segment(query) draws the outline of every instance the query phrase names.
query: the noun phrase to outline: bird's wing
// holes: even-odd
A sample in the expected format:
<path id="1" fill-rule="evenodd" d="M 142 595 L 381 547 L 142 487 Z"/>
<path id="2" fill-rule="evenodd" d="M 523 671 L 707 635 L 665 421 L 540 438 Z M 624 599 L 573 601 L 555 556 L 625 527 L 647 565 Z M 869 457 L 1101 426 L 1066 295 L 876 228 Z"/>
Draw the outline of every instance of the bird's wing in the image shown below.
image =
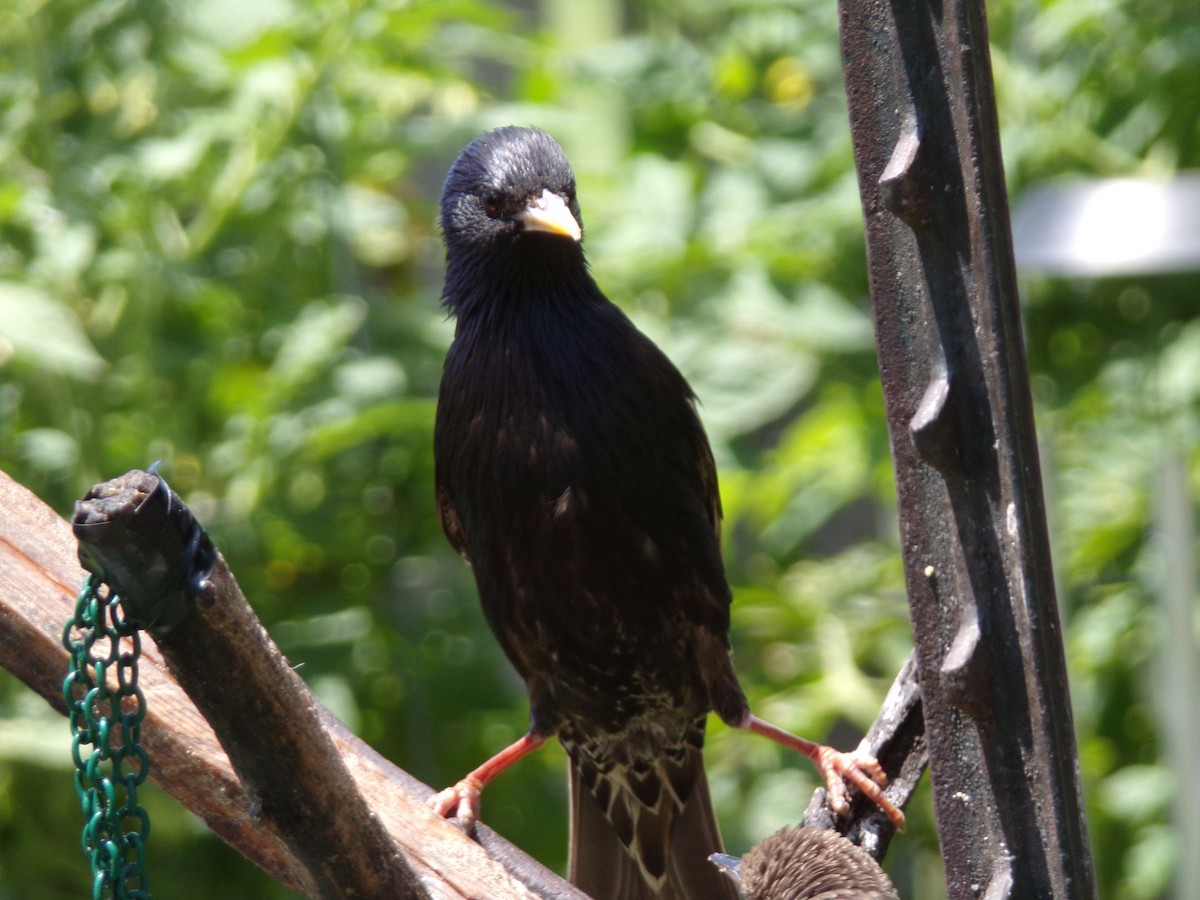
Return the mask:
<path id="1" fill-rule="evenodd" d="M 701 425 L 699 432 L 701 439 L 697 462 L 699 469 L 700 486 L 706 511 L 717 538 L 719 549 L 722 544 L 722 530 L 723 512 L 720 496 L 717 472 L 713 455 Z M 699 412 L 693 398 L 691 404 L 693 412 L 699 421 Z"/>
<path id="2" fill-rule="evenodd" d="M 443 530 L 451 546 L 470 564 L 470 560 L 466 536 L 455 504 L 444 485 L 439 485 L 437 489 L 437 499 L 440 517 Z"/>

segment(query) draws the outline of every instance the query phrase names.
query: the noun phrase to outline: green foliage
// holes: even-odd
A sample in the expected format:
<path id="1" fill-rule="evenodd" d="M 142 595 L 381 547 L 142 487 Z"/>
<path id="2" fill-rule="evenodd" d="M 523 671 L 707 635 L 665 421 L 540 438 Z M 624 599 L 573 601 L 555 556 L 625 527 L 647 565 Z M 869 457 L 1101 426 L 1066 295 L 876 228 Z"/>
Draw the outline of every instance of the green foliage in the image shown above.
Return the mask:
<path id="1" fill-rule="evenodd" d="M 590 4 L 597 25 L 572 29 L 568 9 L 547 1 L 539 16 L 483 0 L 156 3 L 14 0 L 0 12 L 0 465 L 64 513 L 91 484 L 160 458 L 166 475 L 205 523 L 280 646 L 324 699 L 375 747 L 432 785 L 452 781 L 525 728 L 525 696 L 481 622 L 469 574 L 439 533 L 432 490 L 431 434 L 437 379 L 451 329 L 438 306 L 441 252 L 435 212 L 442 175 L 459 146 L 482 128 L 511 120 L 556 132 L 576 164 L 592 263 L 599 281 L 676 360 L 697 389 L 721 468 L 738 666 L 757 711 L 800 733 L 850 745 L 868 723 L 909 646 L 887 441 L 871 337 L 861 219 L 844 106 L 833 3 L 696 0 Z M 1159 638 L 1153 606 L 1155 472 L 1168 445 L 1182 448 L 1196 487 L 1195 407 L 1200 381 L 1195 278 L 1030 284 L 1027 325 L 1091 831 L 1104 897 L 1162 897 L 1179 853 L 1169 825 L 1175 780 L 1162 758 L 1150 665 Z M 1069 173 L 1161 173 L 1200 164 L 1200 27 L 1187 3 L 990 3 L 992 43 L 1010 188 Z M 68 766 L 66 725 L 10 679 L 0 680 L 0 896 L 79 897 L 87 878 Z M 762 741 L 713 725 L 709 756 L 713 792 L 734 852 L 798 817 L 816 780 L 809 766 Z M 287 896 L 152 791 L 149 869 L 164 896 Z M 561 866 L 565 849 L 563 758 L 548 748 L 489 787 L 483 817 L 550 865 Z M 942 891 L 927 795 L 888 863 L 905 896 L 935 897 Z"/>

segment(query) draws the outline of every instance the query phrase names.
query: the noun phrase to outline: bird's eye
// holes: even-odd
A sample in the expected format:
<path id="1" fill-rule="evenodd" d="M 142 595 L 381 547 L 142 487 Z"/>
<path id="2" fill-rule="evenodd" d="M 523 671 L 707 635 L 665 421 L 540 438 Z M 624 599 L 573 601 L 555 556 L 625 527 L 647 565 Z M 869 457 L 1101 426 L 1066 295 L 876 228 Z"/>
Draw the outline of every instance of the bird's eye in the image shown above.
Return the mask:
<path id="1" fill-rule="evenodd" d="M 496 218 L 502 215 L 504 211 L 504 200 L 502 195 L 497 193 L 487 193 L 482 198 L 484 209 L 490 217 Z"/>

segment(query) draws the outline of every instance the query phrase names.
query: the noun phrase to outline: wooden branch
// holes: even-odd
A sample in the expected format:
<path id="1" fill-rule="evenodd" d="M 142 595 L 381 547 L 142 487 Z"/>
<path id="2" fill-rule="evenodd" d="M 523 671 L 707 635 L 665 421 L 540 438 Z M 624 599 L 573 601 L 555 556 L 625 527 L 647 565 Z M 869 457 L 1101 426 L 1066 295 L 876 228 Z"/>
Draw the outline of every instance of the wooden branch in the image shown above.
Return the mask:
<path id="1" fill-rule="evenodd" d="M 356 788 L 347 767 L 317 713 L 312 696 L 258 622 L 222 556 L 201 539 L 198 526 L 158 475 L 135 471 L 95 487 L 76 507 L 74 521 L 82 561 L 118 593 L 127 619 L 149 623 L 159 621 L 164 610 L 178 621 L 156 638 L 168 668 L 217 733 L 262 828 L 279 836 L 299 863 L 305 893 L 331 898 L 379 897 L 428 898 L 404 858 Z M 194 597 L 185 588 L 188 540 L 207 547 L 211 565 Z M 150 581 L 140 568 L 149 562 Z"/>
<path id="2" fill-rule="evenodd" d="M 583 898 L 582 894 L 480 824 L 478 844 L 465 836 L 454 824 L 430 813 L 422 803 L 432 790 L 386 761 L 345 729 L 309 692 L 301 680 L 291 674 L 269 686 L 273 695 L 289 694 L 319 719 L 336 755 L 344 761 L 355 790 L 406 858 L 424 892 L 434 898 Z M 168 669 L 164 648 L 145 635 L 139 680 L 148 706 L 141 739 L 151 758 L 151 777 L 160 787 L 200 817 L 215 833 L 278 880 L 309 896 L 323 895 L 329 869 L 313 874 L 300 861 L 309 850 L 292 851 L 278 828 L 266 826 L 279 799 L 251 801 L 213 730 Z M 60 687 L 70 661 L 60 637 L 85 574 L 76 560 L 76 542 L 67 523 L 25 489 L 0 472 L 0 664 L 65 714 Z M 233 659 L 218 655 L 219 666 L 207 673 L 191 672 L 188 680 L 212 679 L 206 694 L 229 696 L 248 707 L 277 702 L 277 695 L 265 699 L 245 682 L 231 678 Z M 294 764 L 297 747 L 282 745 L 278 734 L 260 726 L 238 739 L 247 744 L 246 752 L 285 770 Z M 237 618 L 236 629 L 261 629 L 257 623 L 228 608 L 233 601 L 223 598 L 201 613 L 216 618 L 188 625 L 195 640 L 205 642 Z M 329 791 L 328 778 L 309 782 L 292 777 L 291 790 L 307 801 Z M 256 648 L 290 668 L 269 641 Z M 215 569 L 210 581 L 223 592 L 226 576 Z M 167 645 L 183 642 L 183 634 L 161 638 Z M 213 648 L 190 648 L 201 657 Z M 70 752 L 64 729 L 64 754 Z"/>

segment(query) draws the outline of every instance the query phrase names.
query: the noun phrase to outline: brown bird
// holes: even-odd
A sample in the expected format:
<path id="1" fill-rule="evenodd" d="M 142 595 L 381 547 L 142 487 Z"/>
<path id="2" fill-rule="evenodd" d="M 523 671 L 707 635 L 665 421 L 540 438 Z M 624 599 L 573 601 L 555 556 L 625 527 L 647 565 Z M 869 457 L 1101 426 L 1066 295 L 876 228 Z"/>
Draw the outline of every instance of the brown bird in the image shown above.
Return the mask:
<path id="1" fill-rule="evenodd" d="M 731 665 L 728 635 L 731 597 L 720 554 L 721 509 L 714 462 L 689 385 L 670 361 L 596 286 L 585 263 L 574 176 L 560 147 L 542 131 L 507 126 L 467 145 L 449 171 L 442 195 L 441 220 L 448 257 L 443 301 L 457 322 L 444 368 L 435 427 L 436 485 L 442 524 L 449 541 L 472 565 L 486 620 L 528 689 L 531 711 L 529 733 L 431 801 L 432 808 L 471 827 L 478 813 L 480 790 L 507 766 L 556 735 L 570 758 L 571 822 L 569 878 L 598 900 L 734 897 L 732 886 L 705 859 L 721 846 L 701 756 L 707 712 L 714 710 L 728 724 L 765 734 L 810 756 L 824 773 L 834 809 L 847 809 L 845 776 L 902 823 L 904 819 L 879 790 L 886 779 L 874 758 L 839 752 L 792 736 L 752 716 Z"/>
<path id="2" fill-rule="evenodd" d="M 877 862 L 864 850 L 832 829 L 802 827 L 785 827 L 753 847 L 741 860 L 721 854 L 713 854 L 713 861 L 739 884 L 745 900 L 899 900 L 896 890 Z"/>

